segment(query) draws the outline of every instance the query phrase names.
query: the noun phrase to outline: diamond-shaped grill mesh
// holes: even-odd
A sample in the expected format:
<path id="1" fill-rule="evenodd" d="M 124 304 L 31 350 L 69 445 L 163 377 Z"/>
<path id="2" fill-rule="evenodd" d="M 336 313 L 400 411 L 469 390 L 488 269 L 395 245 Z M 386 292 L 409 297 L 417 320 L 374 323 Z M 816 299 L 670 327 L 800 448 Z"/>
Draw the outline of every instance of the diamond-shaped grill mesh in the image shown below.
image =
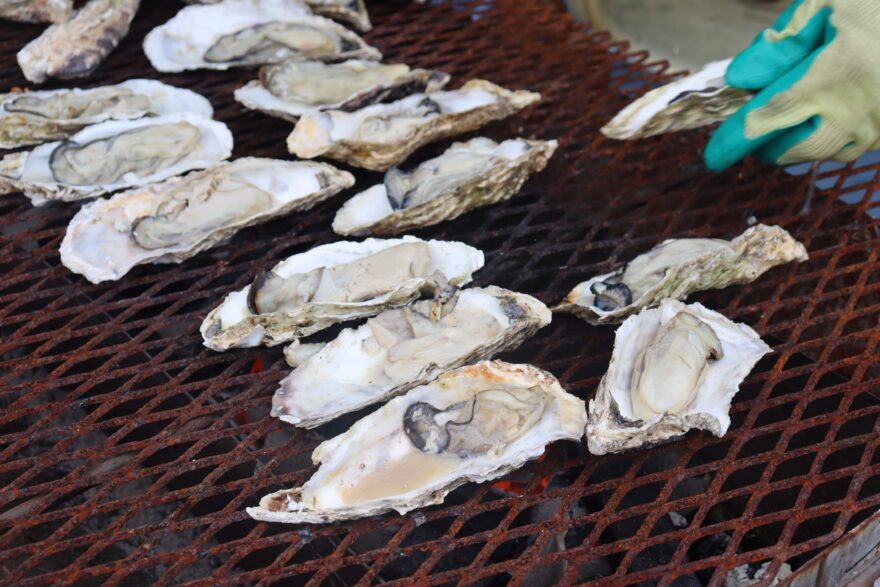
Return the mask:
<path id="1" fill-rule="evenodd" d="M 398 580 L 419 585 L 543 585 L 587 582 L 592 585 L 720 585 L 730 569 L 746 563 L 801 564 L 878 508 L 880 489 L 878 318 L 880 314 L 880 241 L 878 164 L 825 166 L 811 213 L 800 215 L 808 181 L 752 161 L 720 176 L 705 172 L 699 160 L 704 134 L 686 133 L 625 144 L 604 140 L 597 129 L 636 94 L 667 76 L 664 66 L 572 20 L 557 2 L 534 0 L 415 3 L 401 0 L 368 3 L 376 29 L 366 36 L 392 61 L 447 70 L 459 85 L 473 76 L 544 93 L 543 104 L 484 130 L 491 137 L 561 138 L 561 148 L 547 169 L 527 184 L 520 198 L 417 233 L 421 236 L 462 240 L 486 250 L 487 264 L 475 281 L 521 290 L 554 304 L 575 284 L 673 236 L 737 236 L 752 217 L 787 228 L 808 246 L 811 261 L 775 269 L 752 285 L 698 295 L 695 299 L 755 328 L 774 348 L 744 384 L 733 405 L 731 431 L 721 440 L 699 432 L 664 447 L 597 459 L 573 443 L 553 445 L 543 459 L 510 476 L 505 487 L 464 485 L 441 505 L 413 513 L 326 526 L 298 527 L 253 522 L 243 511 L 265 493 L 304 482 L 312 472 L 309 454 L 319 441 L 345 429 L 357 415 L 306 433 L 268 418 L 269 398 L 286 370 L 278 348 L 216 353 L 203 348 L 197 329 L 206 312 L 226 294 L 287 255 L 335 240 L 329 224 L 342 196 L 313 210 L 241 232 L 229 243 L 180 265 L 139 267 L 118 283 L 92 286 L 60 265 L 57 249 L 76 204 L 32 208 L 20 194 L 0 199 L 0 584 L 260 583 L 338 585 Z M 148 29 L 168 19 L 181 5 L 174 1 L 145 0 L 130 35 L 88 84 L 149 76 L 203 92 L 236 135 L 236 155 L 283 156 L 288 124 L 240 109 L 230 92 L 254 75 L 245 71 L 156 75 L 139 46 Z M 568 391 L 589 399 L 608 364 L 614 331 L 560 316 L 506 360 L 534 363 L 556 374 Z M 41 29 L 0 22 L 0 90 L 24 84 L 13 54 Z M 381 176 L 358 172 L 359 189 Z M 446 144 L 425 148 L 420 158 L 439 153 Z"/>

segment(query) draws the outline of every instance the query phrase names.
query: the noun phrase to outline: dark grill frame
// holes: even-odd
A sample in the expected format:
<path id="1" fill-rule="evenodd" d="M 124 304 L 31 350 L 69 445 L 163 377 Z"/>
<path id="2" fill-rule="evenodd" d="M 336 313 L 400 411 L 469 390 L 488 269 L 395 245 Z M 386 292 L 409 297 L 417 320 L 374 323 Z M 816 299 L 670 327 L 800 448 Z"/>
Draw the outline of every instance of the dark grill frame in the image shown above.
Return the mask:
<path id="1" fill-rule="evenodd" d="M 876 395 L 880 373 L 880 242 L 878 162 L 822 166 L 812 212 L 800 215 L 809 180 L 751 161 L 719 176 L 704 171 L 699 157 L 706 133 L 690 132 L 625 144 L 603 139 L 597 129 L 634 96 L 669 76 L 666 65 L 573 21 L 558 2 L 535 0 L 436 1 L 426 5 L 398 0 L 368 3 L 375 30 L 365 36 L 392 61 L 447 70 L 457 86 L 474 77 L 544 93 L 543 104 L 483 130 L 490 137 L 560 138 L 561 147 L 546 170 L 526 184 L 521 197 L 415 234 L 422 237 L 463 240 L 486 251 L 487 264 L 475 284 L 508 286 L 554 304 L 575 284 L 673 236 L 737 236 L 751 217 L 787 228 L 808 246 L 810 262 L 775 269 L 752 285 L 699 294 L 692 298 L 752 326 L 773 346 L 734 399 L 731 431 L 721 440 L 699 432 L 662 447 L 611 457 L 592 457 L 582 445 L 558 444 L 510 478 L 505 487 L 467 485 L 453 492 L 443 505 L 417 512 L 327 526 L 299 527 L 252 522 L 243 510 L 265 493 L 305 482 L 311 471 L 309 455 L 318 442 L 345 429 L 357 415 L 306 433 L 268 418 L 269 399 L 285 369 L 280 348 L 214 353 L 202 347 L 197 328 L 205 314 L 228 293 L 286 256 L 335 239 L 329 221 L 349 191 L 311 211 L 241 232 L 233 241 L 179 265 L 139 267 L 119 282 L 94 286 L 60 266 L 57 249 L 76 204 L 32 208 L 20 194 L 0 197 L 0 582 L 8 584 L 275 583 L 317 585 L 369 584 L 387 581 L 418 585 L 722 584 L 727 572 L 741 564 L 769 562 L 771 576 L 785 561 L 798 567 L 880 506 L 880 400 Z M 246 71 L 160 75 L 151 70 L 139 47 L 145 33 L 181 6 L 172 0 L 145 0 L 129 36 L 86 86 L 143 76 L 194 89 L 208 96 L 236 137 L 235 155 L 285 156 L 284 139 L 291 125 L 239 108 L 230 92 L 255 75 Z M 590 326 L 570 316 L 556 316 L 552 325 L 503 359 L 535 364 L 554 373 L 568 390 L 585 399 L 591 397 L 608 363 L 614 330 Z M 13 56 L 41 28 L 2 22 L 0 26 L 0 90 L 25 85 Z M 418 152 L 414 160 L 438 154 L 449 141 Z M 381 175 L 357 172 L 359 190 Z"/>

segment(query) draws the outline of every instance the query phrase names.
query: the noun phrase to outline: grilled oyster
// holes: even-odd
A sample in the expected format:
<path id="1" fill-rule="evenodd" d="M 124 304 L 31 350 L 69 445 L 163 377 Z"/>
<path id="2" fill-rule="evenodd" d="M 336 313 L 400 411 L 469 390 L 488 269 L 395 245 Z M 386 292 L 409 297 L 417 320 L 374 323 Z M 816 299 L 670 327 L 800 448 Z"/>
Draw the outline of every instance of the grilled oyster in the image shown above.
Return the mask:
<path id="1" fill-rule="evenodd" d="M 476 138 L 464 143 L 456 143 L 440 156 L 422 163 L 408 174 L 393 166 L 386 174 L 384 182 L 359 193 L 345 203 L 334 219 L 333 228 L 336 233 L 344 235 L 390 235 L 456 218 L 471 210 L 506 200 L 514 196 L 532 173 L 542 170 L 556 149 L 557 141 L 531 141 L 523 139 L 509 140 L 499 144 L 487 138 Z"/>
<path id="2" fill-rule="evenodd" d="M 17 55 L 18 62 L 26 78 L 31 82 L 40 83 L 51 77 L 62 79 L 82 78 L 91 74 L 115 48 L 128 31 L 131 22 L 139 6 L 140 0 L 90 0 L 83 8 L 79 9 L 69 21 L 52 25 L 38 37 L 26 45 Z"/>
<path id="3" fill-rule="evenodd" d="M 725 120 L 752 98 L 753 93 L 728 86 L 725 80 L 725 75 L 732 59 L 709 63 L 700 71 L 651 91 L 628 106 L 613 118 L 601 131 L 605 136 L 619 140 L 643 138 L 665 133 L 696 128 L 713 124 Z"/>
<path id="4" fill-rule="evenodd" d="M 477 129 L 491 121 L 505 118 L 540 100 L 540 94 L 524 91 L 513 92 L 483 80 L 471 80 L 458 90 L 412 95 L 392 103 L 371 105 L 351 113 L 334 110 L 303 115 L 287 142 L 290 152 L 302 158 L 327 157 L 368 169 L 382 171 L 405 160 L 414 151 L 425 144 Z"/>
<path id="5" fill-rule="evenodd" d="M 109 121 L 88 127 L 64 141 L 44 144 L 31 151 L 9 154 L 0 161 L 0 193 L 22 191 L 37 206 L 48 200 L 68 201 L 100 196 L 110 192 L 160 181 L 190 170 L 209 167 L 229 157 L 232 150 L 232 135 L 223 123 L 190 114 L 176 114 L 129 121 Z"/>
<path id="6" fill-rule="evenodd" d="M 563 439 L 577 441 L 582 437 L 585 418 L 583 401 L 565 392 L 553 376 L 530 365 L 513 365 L 494 360 L 444 373 L 437 381 L 411 390 L 358 421 L 346 432 L 319 445 L 312 454 L 313 462 L 321 465 L 306 484 L 295 489 L 279 491 L 261 498 L 259 506 L 246 509 L 257 520 L 293 523 L 323 523 L 368 516 L 394 510 L 401 513 L 441 502 L 447 493 L 468 482 L 483 482 L 503 476 L 542 454 L 549 443 Z"/>
<path id="7" fill-rule="evenodd" d="M 251 285 L 228 295 L 221 305 L 207 316 L 201 327 L 205 345 L 215 350 L 224 350 L 235 347 L 250 347 L 262 344 L 275 345 L 312 334 L 335 323 L 375 315 L 386 309 L 403 306 L 424 295 L 444 296 L 450 286 L 457 287 L 469 282 L 473 273 L 483 266 L 484 259 L 481 251 L 458 242 L 424 241 L 410 236 L 401 239 L 381 240 L 371 239 L 361 242 L 339 242 L 320 246 L 288 258 L 266 273 L 259 275 Z"/>
<path id="8" fill-rule="evenodd" d="M 306 0 L 307 5 L 314 13 L 351 25 L 356 29 L 363 32 L 371 30 L 372 26 L 363 0 Z M 217 4 L 221 0 L 184 0 L 190 4 Z"/>
<path id="9" fill-rule="evenodd" d="M 654 306 L 666 298 L 683 299 L 694 292 L 752 282 L 765 272 L 776 266 L 794 261 L 803 262 L 809 258 L 804 246 L 783 229 L 777 226 L 755 225 L 731 241 L 719 239 L 672 239 L 665 241 L 650 251 L 637 257 L 617 271 L 595 277 L 576 286 L 554 310 L 574 314 L 593 324 L 617 323 L 646 307 Z"/>
<path id="10" fill-rule="evenodd" d="M 54 23 L 64 22 L 70 18 L 73 10 L 73 0 L 0 0 L 0 18 L 22 22 L 41 23 L 49 22 Z"/>
<path id="11" fill-rule="evenodd" d="M 539 301 L 529 296 L 494 287 L 482 289 L 466 289 L 442 305 L 429 300 L 416 302 L 409 306 L 385 311 L 358 328 L 343 330 L 336 339 L 308 358 L 283 380 L 273 399 L 272 415 L 301 427 L 312 428 L 339 416 L 391 398 L 435 379 L 445 371 L 492 357 L 516 346 L 551 321 L 550 311 Z"/>
<path id="12" fill-rule="evenodd" d="M 289 58 L 337 61 L 351 58 L 381 59 L 381 54 L 349 30 L 325 18 L 313 15 L 299 2 L 292 0 L 227 0 L 218 4 L 186 7 L 170 20 L 149 33 L 144 40 L 144 51 L 154 67 L 162 72 L 176 72 L 195 69 L 212 69 L 223 70 L 234 67 L 277 63 Z"/>
<path id="13" fill-rule="evenodd" d="M 761 357 L 772 350 L 750 327 L 737 324 L 697 303 L 688 305 L 667 298 L 657 309 L 648 309 L 627 319 L 617 330 L 611 362 L 595 396 L 589 403 L 586 433 L 589 450 L 598 455 L 651 445 L 677 438 L 692 429 L 707 430 L 719 437 L 725 434 L 730 424 L 729 411 L 731 401 L 741 383 Z"/>
<path id="14" fill-rule="evenodd" d="M 218 164 L 206 170 L 117 194 L 109 199 L 102 199 L 83 206 L 70 223 L 61 245 L 61 261 L 69 269 L 84 276 L 93 283 L 119 279 L 137 264 L 180 262 L 214 246 L 245 228 L 294 211 L 306 210 L 354 184 L 351 174 L 324 164 L 255 158 L 245 158 Z"/>
<path id="15" fill-rule="evenodd" d="M 170 86 L 154 80 L 134 79 L 115 85 L 98 87 L 90 89 L 67 89 L 18 93 L 0 94 L 0 149 L 8 149 L 67 138 L 89 125 L 110 120 L 132 119 L 184 112 L 208 118 L 213 117 L 213 109 L 209 101 L 195 92 Z"/>
<path id="16" fill-rule="evenodd" d="M 305 113 L 330 109 L 350 111 L 397 96 L 407 95 L 416 92 L 428 92 L 440 90 L 449 81 L 449 76 L 441 72 L 410 68 L 403 64 L 386 64 L 365 60 L 351 60 L 340 63 L 328 64 L 318 61 L 287 60 L 279 64 L 264 66 L 260 71 L 260 80 L 251 82 L 235 91 L 235 99 L 250 109 L 262 111 L 270 115 L 294 122 Z"/>

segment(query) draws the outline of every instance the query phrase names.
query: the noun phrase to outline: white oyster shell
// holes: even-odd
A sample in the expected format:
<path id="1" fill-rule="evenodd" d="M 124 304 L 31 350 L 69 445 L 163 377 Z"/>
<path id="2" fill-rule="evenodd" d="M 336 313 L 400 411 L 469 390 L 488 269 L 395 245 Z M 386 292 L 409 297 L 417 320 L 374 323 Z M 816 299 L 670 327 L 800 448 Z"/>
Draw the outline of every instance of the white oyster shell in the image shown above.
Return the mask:
<path id="1" fill-rule="evenodd" d="M 205 170 L 117 194 L 108 199 L 97 200 L 82 207 L 69 224 L 60 248 L 62 263 L 76 273 L 82 274 L 93 283 L 119 279 L 137 264 L 180 262 L 214 246 L 242 229 L 294 211 L 306 210 L 352 185 L 355 179 L 350 174 L 325 164 L 256 158 L 243 158 L 234 161 L 221 163 Z M 154 216 L 169 205 L 186 203 L 187 212 L 212 201 L 211 197 L 204 201 L 205 191 L 229 188 L 217 202 L 222 209 L 203 214 L 208 223 L 164 246 L 146 248 L 140 245 L 133 235 L 133 229 L 141 219 Z M 240 187 L 267 195 L 261 209 L 249 213 L 241 199 L 242 191 Z"/>
<path id="2" fill-rule="evenodd" d="M 232 134 L 224 123 L 186 113 L 130 120 L 109 121 L 87 127 L 65 141 L 42 144 L 31 151 L 9 154 L 0 161 L 0 194 L 21 191 L 37 206 L 49 200 L 69 201 L 95 197 L 115 191 L 160 181 L 187 171 L 209 167 L 229 157 L 233 146 Z M 97 183 L 66 183 L 57 180 L 53 171 L 53 157 L 59 149 L 84 146 L 100 141 L 113 140 L 128 133 L 142 132 L 150 127 L 173 130 L 181 125 L 188 130 L 197 129 L 197 142 L 191 151 L 170 157 L 166 150 L 155 148 L 153 158 L 166 158 L 162 165 L 144 174 L 129 172 L 109 182 Z M 100 155 L 106 160 L 110 155 L 131 163 L 150 151 L 150 145 L 140 144 L 139 149 Z M 165 132 L 165 141 L 174 145 L 174 137 Z"/>
<path id="3" fill-rule="evenodd" d="M 719 437 L 725 434 L 730 424 L 729 410 L 731 401 L 742 382 L 760 358 L 772 350 L 749 326 L 735 323 L 697 303 L 686 305 L 676 300 L 664 300 L 658 308 L 645 310 L 627 319 L 617 330 L 611 362 L 594 398 L 589 402 L 586 435 L 589 451 L 598 455 L 649 446 L 680 437 L 692 429 L 706 430 Z M 684 408 L 674 413 L 659 414 L 646 421 L 635 418 L 632 398 L 634 371 L 640 368 L 639 358 L 666 325 L 681 312 L 687 312 L 711 327 L 721 344 L 723 357 L 707 362 L 695 390 L 695 398 Z M 664 382 L 654 382 L 661 390 Z"/>
<path id="4" fill-rule="evenodd" d="M 474 272 L 482 268 L 484 261 L 483 252 L 462 243 L 441 241 L 427 241 L 408 236 L 399 239 L 368 239 L 362 242 L 338 242 L 316 247 L 304 253 L 296 254 L 277 264 L 270 272 L 284 280 L 306 276 L 316 271 L 359 265 L 364 269 L 349 289 L 356 289 L 368 283 L 377 292 L 371 297 L 354 301 L 345 301 L 343 290 L 339 295 L 303 303 L 294 308 L 255 314 L 250 307 L 251 290 L 254 284 L 229 294 L 219 306 L 209 313 L 201 326 L 201 331 L 206 347 L 221 351 L 236 347 L 251 347 L 263 344 L 273 346 L 315 333 L 335 323 L 375 315 L 388 308 L 399 307 L 427 294 L 441 295 L 448 286 L 459 287 L 469 282 Z M 383 252 L 401 245 L 417 243 L 425 245 L 428 249 L 420 251 L 428 256 L 428 266 L 423 273 L 399 281 L 387 274 L 404 272 L 408 266 L 375 266 L 374 259 L 381 258 L 381 263 L 392 262 Z"/>
<path id="5" fill-rule="evenodd" d="M 574 314 L 593 324 L 615 324 L 646 307 L 656 306 L 663 298 L 682 299 L 695 292 L 712 289 L 722 289 L 731 285 L 749 283 L 773 267 L 794 261 L 802 262 L 808 259 L 806 248 L 781 227 L 762 225 L 752 227 L 731 241 L 719 239 L 670 239 L 635 259 L 617 271 L 597 276 L 576 286 L 554 310 Z M 633 298 L 631 303 L 614 307 L 599 307 L 594 289 L 598 284 L 626 282 Z"/>
<path id="6" fill-rule="evenodd" d="M 725 75 L 732 59 L 707 64 L 702 70 L 651 91 L 632 103 L 614 117 L 601 131 L 604 135 L 617 140 L 637 139 L 675 131 L 697 128 L 724 121 L 752 98 L 753 93 L 728 86 L 725 80 Z"/>
<path id="7" fill-rule="evenodd" d="M 371 30 L 372 26 L 363 0 L 305 0 L 309 8 L 317 14 L 351 25 L 356 29 L 363 32 Z M 217 4 L 222 0 L 183 0 L 190 4 Z"/>
<path id="8" fill-rule="evenodd" d="M 233 93 L 236 100 L 248 108 L 264 112 L 272 116 L 295 122 L 304 114 L 324 110 L 352 110 L 383 101 L 392 96 L 404 95 L 416 92 L 432 92 L 441 89 L 449 80 L 449 76 L 441 72 L 410 68 L 403 64 L 384 64 L 368 60 L 350 60 L 340 63 L 325 63 L 318 61 L 289 60 L 279 64 L 264 66 L 260 73 L 260 80 L 250 82 Z M 292 88 L 291 95 L 283 95 L 277 90 L 273 92 L 273 79 L 277 71 L 289 70 L 287 74 L 302 91 Z M 336 100 L 330 101 L 317 101 L 306 99 L 302 94 L 315 94 L 316 86 L 327 86 L 332 84 Z"/>
<path id="9" fill-rule="evenodd" d="M 381 53 L 364 42 L 359 36 L 331 20 L 311 14 L 299 0 L 226 0 L 216 4 L 186 7 L 166 23 L 154 29 L 144 39 L 144 50 L 153 67 L 162 72 L 177 72 L 196 69 L 209 69 L 224 70 L 232 67 L 251 66 L 277 62 L 291 57 L 314 58 L 308 51 L 293 55 L 290 51 L 281 51 L 255 59 L 239 59 L 227 61 L 206 61 L 206 54 L 221 38 L 244 31 L 252 27 L 274 23 L 301 25 L 310 29 L 324 31 L 340 41 L 340 50 L 331 54 L 320 54 L 319 58 L 333 61 L 356 58 L 381 60 Z"/>
<path id="10" fill-rule="evenodd" d="M 553 376 L 530 365 L 514 365 L 492 360 L 445 373 L 437 381 L 411 390 L 355 423 L 348 431 L 317 446 L 311 457 L 320 467 L 303 486 L 263 496 L 258 507 L 247 508 L 248 514 L 257 520 L 292 523 L 323 523 L 375 515 L 393 510 L 402 513 L 441 502 L 450 491 L 468 482 L 483 482 L 503 476 L 542 454 L 549 443 L 559 440 L 580 440 L 585 422 L 584 403 L 564 391 Z"/>
<path id="11" fill-rule="evenodd" d="M 272 415 L 298 426 L 312 428 L 339 416 L 391 398 L 435 379 L 445 371 L 491 358 L 497 354 L 513 348 L 551 322 L 551 313 L 541 302 L 530 296 L 495 287 L 464 290 L 444 305 L 428 300 L 416 302 L 410 306 L 385 311 L 358 328 L 343 330 L 336 339 L 305 360 L 282 381 L 273 399 Z"/>
<path id="12" fill-rule="evenodd" d="M 11 149 L 69 137 L 87 126 L 109 120 L 124 120 L 186 112 L 210 119 L 213 115 L 213 108 L 207 99 L 192 91 L 168 85 L 158 81 L 143 79 L 132 79 L 119 84 L 86 89 L 66 89 L 0 94 L 0 149 Z"/>
<path id="13" fill-rule="evenodd" d="M 471 80 L 457 90 L 412 95 L 394 102 L 369 106 L 350 113 L 336 110 L 306 114 L 299 121 L 287 141 L 289 151 L 302 158 L 326 157 L 339 160 L 371 170 L 382 171 L 402 162 L 418 148 L 428 143 L 475 130 L 491 121 L 502 119 L 540 101 L 540 94 L 526 91 L 510 91 L 484 80 Z"/>
<path id="14" fill-rule="evenodd" d="M 140 0 L 90 0 L 76 11 L 71 19 L 51 25 L 38 37 L 29 43 L 17 53 L 17 60 L 25 77 L 33 83 L 41 83 L 52 77 L 63 79 L 85 78 L 92 73 L 127 34 L 131 23 L 140 5 Z"/>
<path id="15" fill-rule="evenodd" d="M 73 10 L 73 0 L 0 0 L 0 18 L 22 22 L 31 22 L 38 23 L 47 22 L 56 23 L 66 21 L 71 17 Z"/>
<path id="16" fill-rule="evenodd" d="M 333 220 L 333 230 L 340 235 L 391 235 L 453 219 L 469 211 L 506 200 L 516 195 L 530 175 L 543 169 L 557 147 L 557 141 L 508 140 L 499 144 L 487 138 L 479 137 L 463 143 L 455 143 L 440 156 L 422 163 L 410 172 L 404 173 L 394 168 L 386 174 L 386 180 L 356 195 L 346 202 Z"/>

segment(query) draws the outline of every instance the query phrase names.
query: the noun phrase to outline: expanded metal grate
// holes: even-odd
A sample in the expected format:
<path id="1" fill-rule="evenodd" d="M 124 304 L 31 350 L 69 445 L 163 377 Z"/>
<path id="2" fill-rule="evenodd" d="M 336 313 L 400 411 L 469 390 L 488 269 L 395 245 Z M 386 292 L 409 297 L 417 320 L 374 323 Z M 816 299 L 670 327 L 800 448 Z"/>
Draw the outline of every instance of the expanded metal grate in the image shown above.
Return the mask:
<path id="1" fill-rule="evenodd" d="M 20 194 L 0 197 L 0 583 L 137 585 L 147 583 L 365 585 L 388 581 L 417 585 L 721 585 L 732 568 L 745 564 L 800 565 L 880 507 L 880 359 L 880 250 L 878 164 L 823 166 L 812 212 L 800 214 L 809 180 L 752 161 L 720 176 L 705 172 L 700 161 L 703 133 L 686 133 L 625 144 L 602 139 L 597 129 L 635 95 L 667 76 L 666 67 L 572 20 L 557 2 L 529 0 L 436 1 L 425 5 L 401 0 L 368 3 L 376 29 L 366 36 L 392 61 L 447 70 L 459 85 L 473 76 L 544 93 L 543 104 L 484 130 L 491 137 L 561 138 L 562 146 L 546 170 L 527 184 L 520 198 L 417 233 L 421 237 L 459 239 L 484 249 L 488 258 L 476 285 L 498 284 L 555 303 L 575 284 L 670 237 L 738 235 L 751 219 L 781 225 L 808 245 L 810 262 L 775 269 L 752 285 L 701 294 L 694 299 L 752 326 L 773 346 L 733 401 L 731 430 L 720 440 L 702 432 L 652 450 L 598 458 L 573 443 L 553 445 L 541 462 L 531 463 L 501 484 L 467 485 L 450 494 L 443 505 L 412 513 L 324 526 L 293 526 L 253 522 L 243 510 L 268 492 L 303 483 L 311 473 L 310 452 L 321 440 L 346 429 L 356 414 L 308 433 L 268 417 L 270 396 L 286 370 L 279 348 L 215 353 L 203 348 L 197 328 L 205 314 L 227 293 L 286 256 L 335 239 L 329 221 L 345 194 L 311 211 L 244 231 L 227 244 L 179 265 L 139 267 L 119 282 L 93 286 L 59 265 L 58 246 L 77 204 L 32 208 Z M 174 15 L 178 1 L 145 0 L 131 34 L 88 84 L 148 76 L 205 93 L 236 135 L 235 154 L 283 157 L 287 123 L 242 110 L 230 96 L 253 72 L 201 72 L 157 76 L 139 50 L 145 32 Z M 568 390 L 587 400 L 592 395 L 609 361 L 614 330 L 590 326 L 570 316 L 559 316 L 536 337 L 504 359 L 533 363 L 556 374 Z M 13 55 L 40 28 L 0 22 L 0 91 L 24 84 Z M 379 174 L 358 173 L 358 188 L 377 180 Z M 423 159 L 445 148 L 437 144 L 418 154 Z"/>

